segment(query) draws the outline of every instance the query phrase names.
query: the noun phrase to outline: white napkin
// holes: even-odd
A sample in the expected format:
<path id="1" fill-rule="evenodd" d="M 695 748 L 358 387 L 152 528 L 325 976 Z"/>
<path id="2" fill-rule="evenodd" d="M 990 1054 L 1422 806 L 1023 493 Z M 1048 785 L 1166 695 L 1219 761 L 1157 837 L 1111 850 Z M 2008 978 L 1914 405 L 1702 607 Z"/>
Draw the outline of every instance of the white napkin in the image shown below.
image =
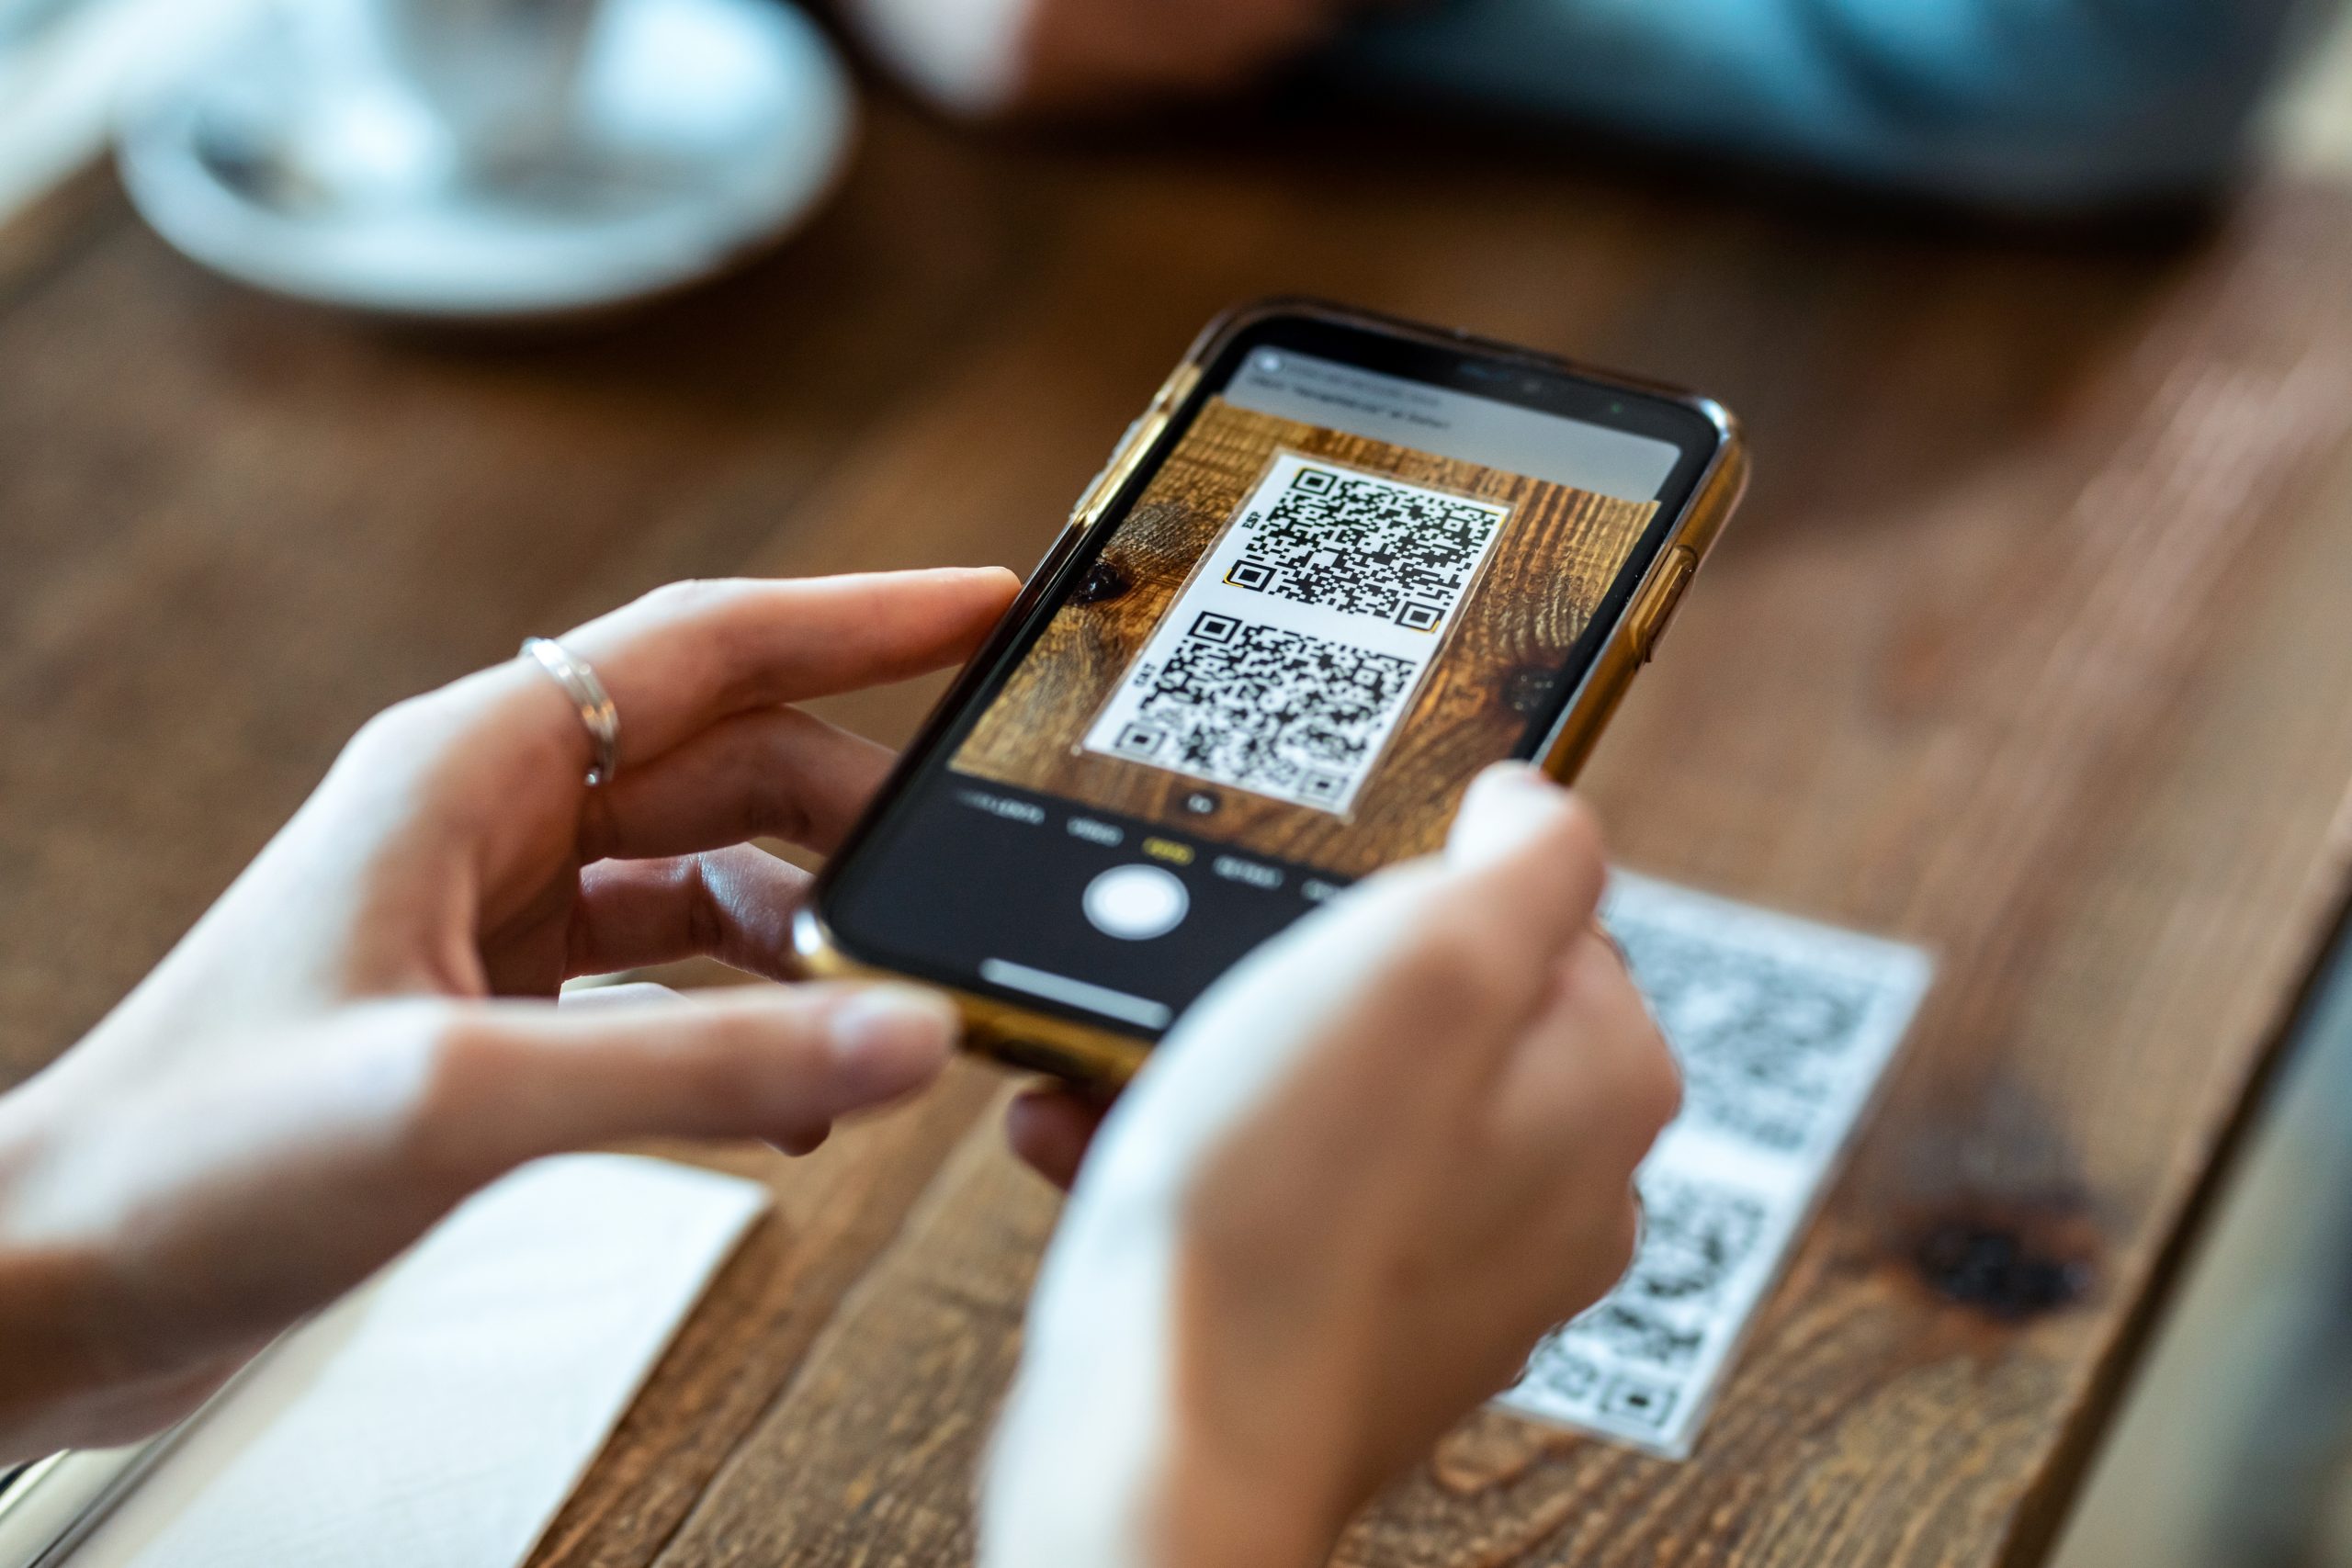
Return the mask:
<path id="1" fill-rule="evenodd" d="M 585 1154 L 537 1162 L 477 1195 L 386 1271 L 280 1342 L 203 1416 L 72 1557 L 73 1568 L 252 1568 L 255 1564 L 334 1562 L 340 1568 L 511 1568 L 528 1555 L 718 1267 L 769 1199 L 759 1184 L 663 1161 Z"/>

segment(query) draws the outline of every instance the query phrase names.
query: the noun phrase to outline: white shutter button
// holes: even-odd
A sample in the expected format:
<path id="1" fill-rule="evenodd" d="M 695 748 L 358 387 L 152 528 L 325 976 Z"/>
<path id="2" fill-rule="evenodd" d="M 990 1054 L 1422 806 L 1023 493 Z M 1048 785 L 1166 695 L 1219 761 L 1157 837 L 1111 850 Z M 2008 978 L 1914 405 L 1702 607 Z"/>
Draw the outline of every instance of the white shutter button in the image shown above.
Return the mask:
<path id="1" fill-rule="evenodd" d="M 1134 864 L 1111 869 L 1097 875 L 1086 887 L 1081 905 L 1088 920 L 1106 936 L 1131 941 L 1148 940 L 1166 934 L 1182 921 L 1189 908 L 1189 894 L 1183 883 L 1172 874 L 1155 866 Z"/>

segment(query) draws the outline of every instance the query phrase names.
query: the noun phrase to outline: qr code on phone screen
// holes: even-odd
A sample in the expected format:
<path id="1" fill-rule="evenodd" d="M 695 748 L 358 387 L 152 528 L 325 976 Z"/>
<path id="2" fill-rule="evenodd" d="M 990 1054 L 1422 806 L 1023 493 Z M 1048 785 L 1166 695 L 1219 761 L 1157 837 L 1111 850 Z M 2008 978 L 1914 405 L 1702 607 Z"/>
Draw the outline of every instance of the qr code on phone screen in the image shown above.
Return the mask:
<path id="1" fill-rule="evenodd" d="M 1114 753 L 1252 790 L 1320 805 L 1342 797 L 1416 671 L 1408 660 L 1204 610 L 1199 614 L 1168 659 L 1136 672 L 1141 697 L 1112 744 Z"/>
<path id="2" fill-rule="evenodd" d="M 1086 749 L 1335 813 L 1344 813 L 1410 704 L 1455 613 L 1511 511 L 1508 505 L 1465 497 L 1281 453 L 1144 647 L 1086 737 Z"/>
<path id="3" fill-rule="evenodd" d="M 1222 581 L 1238 588 L 1396 623 L 1416 632 L 1433 630 L 1465 587 L 1503 515 L 1495 505 L 1330 468 L 1300 465 L 1270 504 L 1247 510 L 1236 530 L 1247 537 L 1239 558 L 1227 569 Z"/>

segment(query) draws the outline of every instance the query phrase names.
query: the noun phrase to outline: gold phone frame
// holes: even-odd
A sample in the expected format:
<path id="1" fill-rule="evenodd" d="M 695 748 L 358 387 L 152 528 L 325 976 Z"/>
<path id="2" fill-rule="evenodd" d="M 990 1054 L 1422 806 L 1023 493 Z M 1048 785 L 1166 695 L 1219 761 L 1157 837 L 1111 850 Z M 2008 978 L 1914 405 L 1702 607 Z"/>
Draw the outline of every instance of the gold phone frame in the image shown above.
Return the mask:
<path id="1" fill-rule="evenodd" d="M 1159 446 L 1206 369 L 1233 336 L 1272 316 L 1302 316 L 1400 337 L 1440 349 L 1485 353 L 1652 399 L 1664 398 L 1698 412 L 1720 433 L 1715 453 L 1589 665 L 1543 750 L 1540 765 L 1564 784 L 1575 780 L 1643 663 L 1649 660 L 1695 573 L 1744 492 L 1749 462 L 1738 421 L 1718 402 L 1674 387 L 1603 371 L 1521 347 L 1310 299 L 1276 298 L 1238 307 L 1206 327 L 1125 434 L 1072 511 L 1069 525 L 1035 570 L 1003 623 L 1008 627 L 1026 623 L 1048 583 Z M 945 988 L 962 1013 L 967 1048 L 1015 1067 L 1110 1088 L 1123 1082 L 1147 1060 L 1152 1043 L 1109 1027 L 1083 1023 L 968 991 Z M 849 955 L 822 919 L 814 897 L 794 917 L 793 938 L 798 969 L 810 979 L 892 979 L 904 977 Z M 973 694 L 960 683 L 944 697 L 910 749 L 910 757 L 923 753 Z"/>

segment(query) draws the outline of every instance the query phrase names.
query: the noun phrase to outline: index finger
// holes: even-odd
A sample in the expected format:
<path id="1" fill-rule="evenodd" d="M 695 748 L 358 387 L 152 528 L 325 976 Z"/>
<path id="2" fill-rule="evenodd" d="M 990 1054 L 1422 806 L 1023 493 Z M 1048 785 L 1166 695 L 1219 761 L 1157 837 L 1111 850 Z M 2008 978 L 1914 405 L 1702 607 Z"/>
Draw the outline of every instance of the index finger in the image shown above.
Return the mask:
<path id="1" fill-rule="evenodd" d="M 1018 580 L 1001 568 L 950 568 L 798 580 L 725 580 L 673 583 L 564 635 L 563 646 L 595 669 L 621 717 L 621 762 L 640 763 L 727 716 L 751 710 L 910 677 L 957 662 L 975 649 L 1017 592 Z"/>

